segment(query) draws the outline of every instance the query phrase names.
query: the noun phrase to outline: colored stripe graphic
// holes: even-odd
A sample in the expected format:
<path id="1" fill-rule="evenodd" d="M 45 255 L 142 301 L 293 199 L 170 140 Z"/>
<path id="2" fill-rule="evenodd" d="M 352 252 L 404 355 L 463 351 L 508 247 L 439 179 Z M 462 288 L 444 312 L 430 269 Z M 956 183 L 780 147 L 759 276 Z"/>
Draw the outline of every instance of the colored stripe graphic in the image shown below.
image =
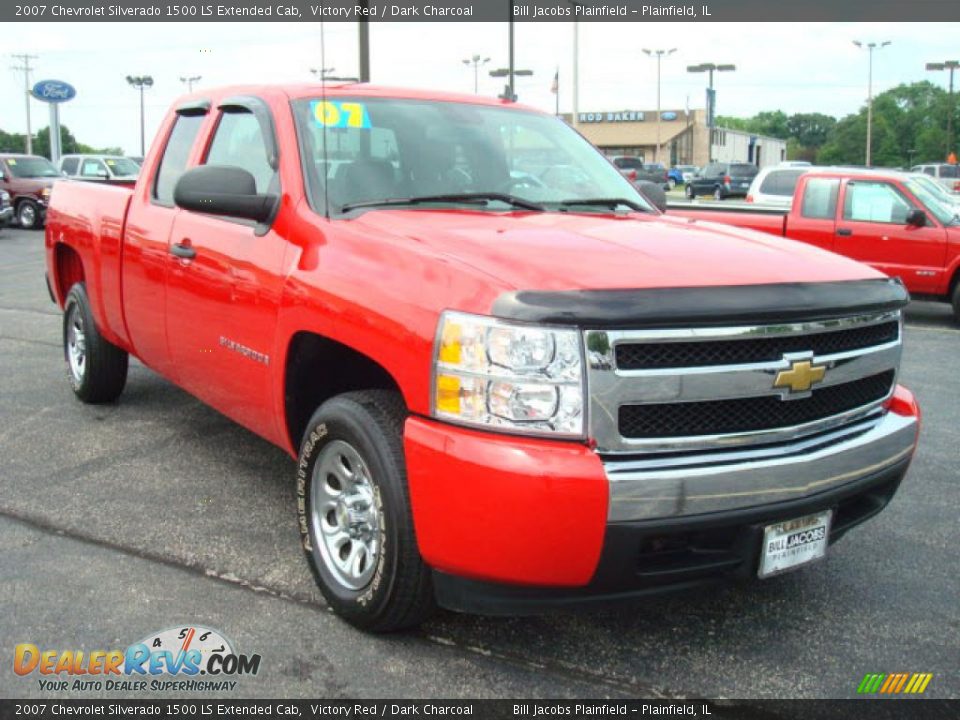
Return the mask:
<path id="1" fill-rule="evenodd" d="M 857 688 L 857 694 L 920 694 L 924 692 L 932 679 L 933 673 L 896 673 L 890 674 L 866 673 Z"/>

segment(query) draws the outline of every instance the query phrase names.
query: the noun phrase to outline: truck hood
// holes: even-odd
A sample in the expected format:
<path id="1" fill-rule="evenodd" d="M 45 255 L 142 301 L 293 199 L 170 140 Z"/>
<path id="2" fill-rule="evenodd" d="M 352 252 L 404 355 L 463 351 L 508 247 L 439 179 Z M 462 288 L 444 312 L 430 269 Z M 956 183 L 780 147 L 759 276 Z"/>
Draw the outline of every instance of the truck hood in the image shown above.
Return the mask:
<path id="1" fill-rule="evenodd" d="M 691 219 L 662 216 L 561 213 L 496 213 L 467 210 L 386 209 L 367 212 L 350 222 L 363 226 L 362 231 L 412 241 L 478 270 L 516 290 L 643 289 L 661 287 L 693 287 L 782 283 L 827 282 L 884 277 L 880 273 L 862 264 L 812 246 L 753 231 Z"/>

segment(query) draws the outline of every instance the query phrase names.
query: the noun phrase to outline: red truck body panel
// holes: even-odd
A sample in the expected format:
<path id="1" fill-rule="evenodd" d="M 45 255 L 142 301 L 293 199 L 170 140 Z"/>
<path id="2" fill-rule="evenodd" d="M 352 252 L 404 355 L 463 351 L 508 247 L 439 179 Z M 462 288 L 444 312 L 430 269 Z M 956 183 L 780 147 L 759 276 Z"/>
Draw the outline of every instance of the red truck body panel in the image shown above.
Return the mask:
<path id="1" fill-rule="evenodd" d="M 927 210 L 927 226 L 921 227 L 884 222 L 865 222 L 843 218 L 851 182 L 875 181 L 890 184 L 916 208 L 924 209 L 923 204 L 904 182 L 904 175 L 895 172 L 826 170 L 804 174 L 798 181 L 791 209 L 785 214 L 768 213 L 763 211 L 684 207 L 670 210 L 670 215 L 701 221 L 708 221 L 761 231 L 814 245 L 865 263 L 890 276 L 900 278 L 911 293 L 921 296 L 934 296 L 946 299 L 960 276 L 960 227 L 944 225 Z M 802 199 L 809 182 L 819 178 L 835 178 L 840 184 L 833 218 L 806 217 L 802 210 Z"/>

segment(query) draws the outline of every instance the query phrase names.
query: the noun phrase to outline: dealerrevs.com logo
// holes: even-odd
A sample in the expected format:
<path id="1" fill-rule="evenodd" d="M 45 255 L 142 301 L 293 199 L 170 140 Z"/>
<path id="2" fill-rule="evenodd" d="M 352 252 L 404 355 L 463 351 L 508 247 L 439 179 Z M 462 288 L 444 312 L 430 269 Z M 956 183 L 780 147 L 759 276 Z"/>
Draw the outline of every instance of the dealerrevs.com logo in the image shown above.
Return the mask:
<path id="1" fill-rule="evenodd" d="M 41 691 L 115 691 L 132 692 L 159 691 L 231 691 L 237 686 L 236 676 L 257 675 L 262 657 L 258 654 L 247 655 L 235 653 L 232 643 L 218 631 L 198 626 L 175 627 L 152 634 L 122 650 L 95 651 L 43 649 L 32 643 L 17 644 L 14 653 L 14 672 L 21 677 L 36 677 Z"/>

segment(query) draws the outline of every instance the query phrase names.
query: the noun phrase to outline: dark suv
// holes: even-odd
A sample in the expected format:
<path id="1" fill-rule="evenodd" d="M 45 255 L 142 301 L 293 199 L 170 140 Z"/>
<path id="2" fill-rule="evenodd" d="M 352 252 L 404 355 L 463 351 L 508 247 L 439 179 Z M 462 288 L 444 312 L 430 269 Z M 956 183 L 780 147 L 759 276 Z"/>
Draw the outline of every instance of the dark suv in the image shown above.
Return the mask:
<path id="1" fill-rule="evenodd" d="M 0 159 L 0 188 L 9 192 L 14 210 L 14 216 L 18 224 L 25 229 L 39 228 L 43 225 L 53 182 L 62 177 L 53 164 L 44 157 L 18 154 L 1 154 Z"/>
<path id="2" fill-rule="evenodd" d="M 729 197 L 745 197 L 752 181 L 758 172 L 758 168 L 751 164 L 745 163 L 710 163 L 696 176 L 689 181 L 686 186 L 686 196 L 690 199 L 700 195 L 712 195 L 717 201 Z"/>

